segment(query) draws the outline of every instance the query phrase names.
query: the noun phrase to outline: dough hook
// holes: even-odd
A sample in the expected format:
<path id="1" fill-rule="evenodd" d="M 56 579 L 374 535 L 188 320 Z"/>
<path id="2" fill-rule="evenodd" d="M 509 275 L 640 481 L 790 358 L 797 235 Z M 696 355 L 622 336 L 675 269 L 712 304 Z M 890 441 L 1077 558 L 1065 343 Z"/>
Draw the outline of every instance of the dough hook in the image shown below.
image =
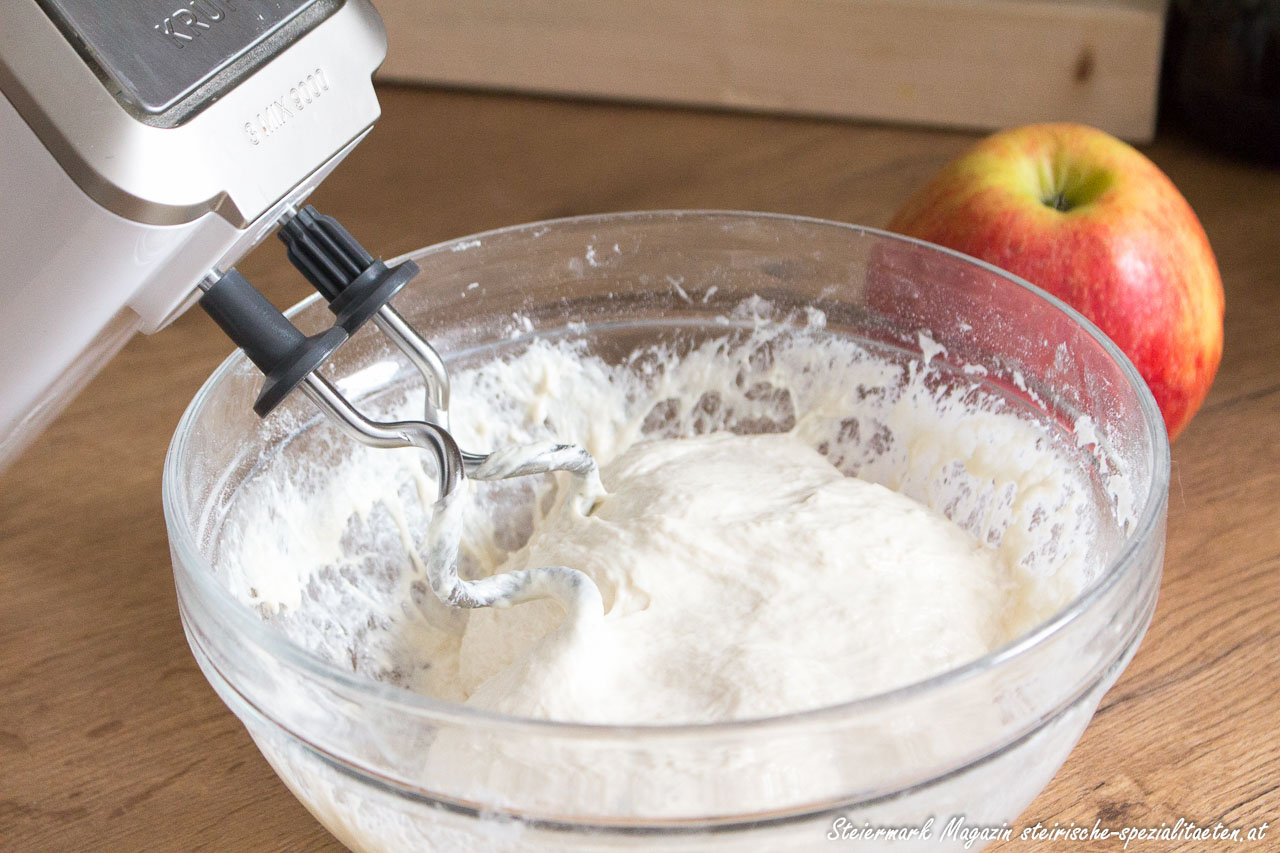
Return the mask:
<path id="1" fill-rule="evenodd" d="M 419 448 L 433 454 L 438 474 L 438 494 L 429 528 L 428 581 L 441 602 L 460 607 L 505 606 L 537 598 L 554 597 L 571 610 L 600 614 L 603 609 L 598 589 L 585 574 L 565 567 L 546 567 L 502 574 L 469 582 L 458 576 L 456 566 L 461 533 L 460 496 L 465 479 L 494 480 L 561 471 L 574 475 L 572 498 L 585 513 L 602 490 L 596 461 L 582 446 L 552 442 L 502 448 L 489 453 L 463 452 L 449 431 L 449 378 L 445 363 L 433 347 L 388 302 L 420 270 L 412 260 L 390 267 L 371 256 L 337 221 L 308 207 L 286 211 L 279 233 L 291 262 L 327 301 L 336 321 L 330 329 L 309 337 L 303 334 L 235 269 L 208 275 L 201 283 L 200 304 L 264 374 L 265 382 L 253 409 L 263 418 L 298 387 L 349 437 L 373 448 Z M 319 372 L 331 355 L 370 319 L 416 367 L 426 388 L 424 420 L 378 421 L 365 416 Z"/>

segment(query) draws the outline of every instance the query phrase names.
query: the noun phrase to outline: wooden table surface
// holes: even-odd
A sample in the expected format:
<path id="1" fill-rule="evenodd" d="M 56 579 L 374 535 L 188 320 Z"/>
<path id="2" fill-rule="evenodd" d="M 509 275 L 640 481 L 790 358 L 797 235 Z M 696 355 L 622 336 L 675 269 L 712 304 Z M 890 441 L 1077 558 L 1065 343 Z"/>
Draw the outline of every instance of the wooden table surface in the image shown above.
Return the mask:
<path id="1" fill-rule="evenodd" d="M 340 848 L 285 789 L 197 670 L 180 628 L 160 501 L 161 465 L 170 436 L 188 400 L 231 347 L 201 311 L 191 311 L 162 333 L 131 342 L 0 481 L 0 850 L 335 850 Z M 1248 828 L 1280 819 L 1280 461 L 1280 173 L 1230 161 L 1167 135 L 1145 149 L 1180 187 L 1202 219 L 1219 260 L 1227 294 L 1226 351 L 1206 406 L 1174 446 L 1167 557 L 1160 602 L 1148 636 L 1065 765 L 1018 824 L 1151 825 L 1187 820 Z M 772 210 L 882 226 L 909 192 L 973 139 L 966 134 L 804 120 L 386 88 L 378 128 L 313 198 L 383 257 L 487 228 L 551 217 L 626 209 L 703 207 Z M 273 239 L 240 266 L 279 306 L 289 305 L 309 292 Z M 1248 849 L 1278 849 L 1280 826 Z M 1177 850 L 1219 849 L 1211 842 L 1183 842 Z M 1128 849 L 1165 850 L 1174 844 L 1136 843 Z"/>

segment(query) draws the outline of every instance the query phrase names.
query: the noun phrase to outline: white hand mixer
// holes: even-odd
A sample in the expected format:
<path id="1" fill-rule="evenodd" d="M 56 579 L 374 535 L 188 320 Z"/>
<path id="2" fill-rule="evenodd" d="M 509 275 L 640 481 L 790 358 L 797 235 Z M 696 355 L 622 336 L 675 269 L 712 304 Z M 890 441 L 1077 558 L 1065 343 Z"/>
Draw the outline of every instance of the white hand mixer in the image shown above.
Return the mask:
<path id="1" fill-rule="evenodd" d="M 299 387 L 351 437 L 372 447 L 418 447 L 434 454 L 440 481 L 431 539 L 430 584 L 442 601 L 462 607 L 500 605 L 551 595 L 571 606 L 599 605 L 599 593 L 582 573 L 555 567 L 467 582 L 456 575 L 458 494 L 464 478 L 497 479 L 560 470 L 576 475 L 582 502 L 600 485 L 594 459 L 581 447 L 549 443 L 482 454 L 462 452 L 448 432 L 448 378 L 443 361 L 387 301 L 418 272 L 412 261 L 388 267 L 365 251 L 335 220 L 297 206 L 370 129 L 379 112 L 370 77 L 386 51 L 385 32 L 368 0 L 199 0 L 105 4 L 92 0 L 7 0 L 0 37 L 0 240 L 6 275 L 0 282 L 0 467 L 12 460 L 135 331 L 155 332 L 197 300 L 267 377 L 254 408 L 263 417 Z M 427 388 L 426 413 L 422 421 L 380 422 L 365 417 L 318 372 L 329 356 L 371 319 L 419 369 Z M 336 322 L 326 331 L 308 338 L 234 269 L 235 262 L 277 227 L 292 262 L 329 302 Z"/>

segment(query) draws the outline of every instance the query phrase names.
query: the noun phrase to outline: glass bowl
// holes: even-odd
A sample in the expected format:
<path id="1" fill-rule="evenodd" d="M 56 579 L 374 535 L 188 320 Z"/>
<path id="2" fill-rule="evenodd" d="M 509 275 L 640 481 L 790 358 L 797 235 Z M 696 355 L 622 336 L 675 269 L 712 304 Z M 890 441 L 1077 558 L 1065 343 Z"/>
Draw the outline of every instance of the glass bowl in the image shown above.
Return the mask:
<path id="1" fill-rule="evenodd" d="M 430 698 L 362 672 L 354 639 L 350 656 L 284 632 L 219 566 L 223 530 L 248 484 L 282 459 L 321 452 L 345 454 L 344 445 L 316 438 L 327 427 L 300 394 L 263 422 L 250 411 L 261 378 L 238 352 L 225 362 L 198 393 L 178 426 L 164 469 L 163 496 L 181 616 L 190 645 L 203 672 L 292 792 L 336 837 L 355 851 L 824 850 L 837 837 L 875 847 L 874 829 L 906 831 L 893 850 L 965 848 L 965 836 L 945 831 L 954 815 L 968 828 L 1010 825 L 1060 767 L 1108 689 L 1132 657 L 1153 614 L 1162 567 L 1169 472 L 1167 437 L 1154 401 L 1131 363 L 1096 328 L 1063 303 L 1009 274 L 955 252 L 875 230 L 804 218 L 732 212 L 648 212 L 576 218 L 524 225 L 456 240 L 411 254 L 423 272 L 394 302 L 457 371 L 512 353 L 536 340 L 577 341 L 618 369 L 646 369 L 636 350 L 657 343 L 677 351 L 767 325 L 813 329 L 877 355 L 906 383 L 928 373 L 927 393 L 989 402 L 1036 433 L 1036 443 L 1068 471 L 1080 505 L 1071 529 L 1040 530 L 1049 549 L 1077 539 L 1093 567 L 1057 614 L 1010 644 L 924 681 L 835 706 L 764 719 L 671 726 L 588 725 L 514 718 Z M 371 329 L 352 338 L 326 370 L 360 406 L 375 409 L 417 381 L 412 369 Z M 972 528 L 972 502 L 942 501 L 936 474 L 967 476 L 963 457 L 915 478 L 886 446 L 915 448 L 915 436 L 865 435 L 863 456 L 844 467 L 895 486 Z M 939 434 L 970 441 L 993 440 L 982 420 L 933 423 Z M 332 322 L 324 304 L 314 297 L 294 308 L 294 321 L 310 333 Z M 1015 506 L 1029 496 L 994 480 L 984 500 Z M 839 364 L 816 365 L 840 384 Z M 454 400 L 454 426 L 469 414 Z"/>

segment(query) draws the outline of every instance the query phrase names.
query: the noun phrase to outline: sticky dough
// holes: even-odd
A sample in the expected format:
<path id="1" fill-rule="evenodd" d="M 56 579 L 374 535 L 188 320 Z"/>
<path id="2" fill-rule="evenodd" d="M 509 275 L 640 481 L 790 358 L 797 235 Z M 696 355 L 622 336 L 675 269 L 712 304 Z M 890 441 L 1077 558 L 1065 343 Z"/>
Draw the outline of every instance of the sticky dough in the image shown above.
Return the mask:
<path id="1" fill-rule="evenodd" d="M 742 436 L 720 434 L 639 443 L 609 465 L 603 474 L 609 493 L 587 517 L 570 502 L 563 503 L 498 571 L 562 564 L 586 572 L 601 589 L 606 612 L 602 620 L 575 619 L 551 600 L 472 613 L 461 642 L 458 677 L 470 704 L 513 714 L 590 722 L 665 723 L 757 717 L 832 704 L 916 681 L 984 653 L 1007 639 L 1005 599 L 1016 589 L 992 550 L 981 546 L 956 525 L 897 492 L 842 474 L 817 452 L 789 434 Z"/>
<path id="2" fill-rule="evenodd" d="M 1044 428 L 970 385 L 967 373 L 943 382 L 932 357 L 899 364 L 824 331 L 818 316 L 802 328 L 753 320 L 750 328 L 679 353 L 657 347 L 613 365 L 571 343 L 537 342 L 454 374 L 454 431 L 465 448 L 486 449 L 550 440 L 580 443 L 600 461 L 607 497 L 592 510 L 568 500 L 567 476 L 473 485 L 464 506 L 461 571 L 468 579 L 557 564 L 585 572 L 599 588 L 603 608 L 593 619 L 569 617 L 555 601 L 535 601 L 500 610 L 449 611 L 424 583 L 435 478 L 415 452 L 364 449 L 320 429 L 308 454 L 281 455 L 249 481 L 235 502 L 220 543 L 219 570 L 231 591 L 294 641 L 364 676 L 452 702 L 537 718 L 612 723 L 711 722 L 801 711 L 886 691 L 966 663 L 1014 639 L 1060 610 L 1097 571 L 1111 528 L 1091 512 L 1090 486 Z M 413 417 L 422 402 L 406 396 L 385 413 L 391 418 Z"/>

